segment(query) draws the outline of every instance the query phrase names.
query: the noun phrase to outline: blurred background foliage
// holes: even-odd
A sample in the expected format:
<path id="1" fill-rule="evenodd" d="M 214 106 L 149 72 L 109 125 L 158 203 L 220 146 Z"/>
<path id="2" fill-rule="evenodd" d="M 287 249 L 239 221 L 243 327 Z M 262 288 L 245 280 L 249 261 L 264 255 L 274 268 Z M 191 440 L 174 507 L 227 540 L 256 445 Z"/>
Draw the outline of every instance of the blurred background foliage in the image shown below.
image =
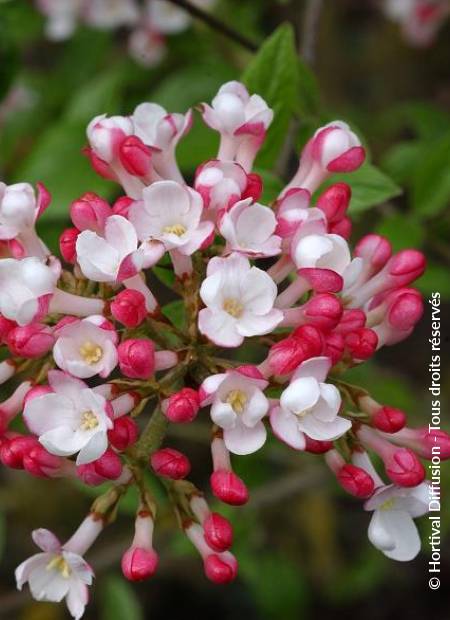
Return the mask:
<path id="1" fill-rule="evenodd" d="M 438 289 L 445 300 L 443 315 L 448 314 L 450 295 L 450 140 L 449 23 L 429 49 L 411 49 L 404 43 L 396 25 L 385 20 L 376 1 L 323 0 L 315 33 L 308 32 L 305 25 L 307 0 L 219 0 L 214 10 L 217 17 L 263 47 L 255 55 L 197 20 L 190 30 L 170 38 L 168 54 L 160 65 L 149 70 L 136 65 L 126 54 L 126 33 L 79 28 L 69 42 L 52 44 L 43 37 L 43 19 L 27 0 L 0 0 L 0 178 L 8 183 L 44 181 L 53 195 L 53 204 L 40 223 L 40 233 L 56 252 L 70 202 L 86 191 L 94 191 L 113 201 L 118 187 L 94 175 L 82 153 L 87 122 L 97 114 L 129 114 L 140 101 L 156 101 L 171 111 L 181 111 L 213 97 L 222 82 L 241 77 L 251 90 L 264 96 L 277 114 L 257 163 L 257 170 L 265 180 L 264 200 L 270 201 L 296 167 L 299 149 L 319 125 L 339 117 L 351 124 L 368 148 L 368 162 L 357 172 L 344 178 L 353 189 L 354 238 L 373 230 L 390 237 L 395 249 L 416 246 L 426 253 L 430 266 L 418 285 L 426 296 Z M 448 604 L 427 587 L 427 550 L 410 565 L 395 565 L 370 546 L 366 536 L 369 517 L 356 501 L 340 492 L 317 457 L 295 453 L 271 441 L 263 452 L 234 461 L 252 490 L 252 501 L 243 509 L 220 508 L 236 525 L 235 549 L 241 568 L 238 582 L 223 589 L 206 582 L 199 561 L 182 535 L 177 532 L 160 488 L 154 488 L 162 503 L 155 541 L 163 559 L 158 575 L 149 582 L 133 587 L 120 578 L 118 562 L 131 537 L 135 498 L 130 491 L 123 504 L 117 523 L 106 531 L 89 558 L 99 574 L 92 603 L 85 618 L 106 620 L 186 617 L 259 620 L 366 616 L 366 620 L 404 617 L 448 619 Z M 90 505 L 89 490 L 54 481 L 39 481 L 11 471 L 3 471 L 0 493 L 0 550 L 1 556 L 0 617 L 23 620 L 58 620 L 67 616 L 62 606 L 33 603 L 26 594 L 14 593 L 13 569 L 31 550 L 29 530 L 43 525 L 65 536 L 76 526 Z M 407 410 L 413 422 L 426 424 L 430 414 L 428 375 L 430 321 L 428 311 L 412 337 L 403 344 L 382 351 L 375 360 L 351 371 L 351 380 L 368 388 L 377 400 Z M 188 180 L 199 163 L 215 155 L 218 137 L 203 125 L 197 111 L 193 128 L 180 145 L 178 159 Z M 171 445 L 184 447 L 192 459 L 195 483 L 207 487 L 209 464 L 207 423 L 172 432 Z M 449 473 L 443 467 L 444 531 L 450 527 Z M 443 570 L 450 581 L 450 553 L 443 555 Z M 448 367 L 441 381 L 448 391 Z M 424 540 L 429 533 L 423 519 Z"/>

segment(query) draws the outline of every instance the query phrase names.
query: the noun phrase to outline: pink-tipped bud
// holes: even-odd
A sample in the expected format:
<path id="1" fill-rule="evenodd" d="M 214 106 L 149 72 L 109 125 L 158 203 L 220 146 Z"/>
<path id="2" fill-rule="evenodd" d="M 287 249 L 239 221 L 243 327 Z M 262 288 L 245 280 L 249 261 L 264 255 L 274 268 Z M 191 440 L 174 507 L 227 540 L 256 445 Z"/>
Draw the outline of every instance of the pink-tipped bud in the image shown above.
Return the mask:
<path id="1" fill-rule="evenodd" d="M 111 445 L 119 451 L 123 451 L 136 442 L 139 434 L 139 429 L 137 424 L 133 419 L 128 416 L 123 416 L 114 420 L 114 427 L 108 431 L 108 439 Z"/>
<path id="2" fill-rule="evenodd" d="M 229 553 L 226 557 L 212 554 L 205 558 L 204 563 L 204 570 L 207 578 L 214 583 L 219 584 L 227 584 L 234 580 L 237 574 L 238 567 L 236 559 Z"/>
<path id="3" fill-rule="evenodd" d="M 184 388 L 172 395 L 162 403 L 163 412 L 170 421 L 174 423 L 188 423 L 193 421 L 197 415 L 200 407 L 199 392 L 191 388 Z"/>
<path id="4" fill-rule="evenodd" d="M 335 121 L 319 129 L 315 134 L 310 144 L 312 157 L 329 172 L 350 172 L 355 170 L 361 166 L 365 158 L 365 149 L 361 146 L 357 137 L 346 124 L 339 121 Z"/>
<path id="5" fill-rule="evenodd" d="M 355 360 L 367 360 L 375 353 L 378 343 L 378 336 L 371 328 L 360 328 L 356 330 L 348 333 L 344 336 L 345 345 L 351 356 Z"/>
<path id="6" fill-rule="evenodd" d="M 24 405 L 29 401 L 33 399 L 53 392 L 52 388 L 47 385 L 37 385 L 30 388 L 26 394 L 24 400 Z"/>
<path id="7" fill-rule="evenodd" d="M 122 555 L 121 566 L 124 577 L 131 581 L 140 581 L 152 577 L 157 570 L 159 559 L 157 554 L 152 548 L 148 549 L 136 546 L 132 546 Z"/>
<path id="8" fill-rule="evenodd" d="M 110 306 L 113 317 L 128 328 L 133 328 L 138 326 L 143 322 L 147 315 L 146 303 L 144 295 L 139 291 L 132 289 L 125 289 L 116 295 Z"/>
<path id="9" fill-rule="evenodd" d="M 343 355 L 345 347 L 345 343 L 343 335 L 335 331 L 325 335 L 324 355 L 325 355 L 331 359 L 333 365 L 339 362 Z"/>
<path id="10" fill-rule="evenodd" d="M 372 418 L 372 423 L 374 427 L 386 433 L 395 433 L 401 430 L 405 426 L 407 419 L 404 412 L 395 408 L 387 406 L 382 406 L 375 411 Z"/>
<path id="11" fill-rule="evenodd" d="M 16 327 L 9 332 L 6 339 L 6 343 L 12 355 L 27 358 L 38 358 L 43 356 L 51 350 L 55 341 L 52 331 L 49 327 L 36 323 L 20 327 Z"/>
<path id="12" fill-rule="evenodd" d="M 314 454 L 323 454 L 329 451 L 333 448 L 333 442 L 331 441 L 319 440 L 315 440 L 305 435 L 305 451 Z"/>
<path id="13" fill-rule="evenodd" d="M 177 480 L 185 478 L 189 474 L 191 467 L 188 458 L 182 453 L 174 449 L 168 448 L 164 448 L 155 452 L 150 458 L 150 463 L 153 470 L 159 475 L 170 479 Z"/>
<path id="14" fill-rule="evenodd" d="M 204 534 L 205 540 L 210 547 L 215 551 L 219 552 L 223 552 L 227 550 L 231 547 L 233 540 L 233 530 L 229 521 L 224 517 L 218 513 L 212 512 L 206 518 L 203 522 Z"/>
<path id="15" fill-rule="evenodd" d="M 23 458 L 23 468 L 30 474 L 36 477 L 42 477 L 44 478 L 51 477 L 52 473 L 57 472 L 60 468 L 62 460 L 61 457 L 51 454 L 42 446 L 37 442 L 25 451 Z"/>
<path id="16" fill-rule="evenodd" d="M 236 506 L 245 504 L 249 498 L 248 490 L 245 484 L 234 472 L 227 470 L 218 470 L 213 472 L 210 479 L 211 488 L 214 495 L 219 499 L 225 503 Z"/>
<path id="17" fill-rule="evenodd" d="M 403 294 L 397 295 L 395 299 L 391 304 L 386 317 L 389 325 L 394 329 L 404 331 L 411 330 L 421 318 L 423 314 L 423 303 L 421 295 L 413 289 L 407 289 Z"/>
<path id="18" fill-rule="evenodd" d="M 317 268 L 300 268 L 297 273 L 307 281 L 312 289 L 317 293 L 337 293 L 341 291 L 344 283 L 341 275 L 331 269 Z"/>
<path id="19" fill-rule="evenodd" d="M 243 192 L 242 191 L 241 199 L 252 198 L 254 202 L 258 201 L 262 193 L 263 188 L 263 184 L 262 179 L 260 175 L 256 173 L 251 173 L 247 175 L 247 184 Z"/>
<path id="20" fill-rule="evenodd" d="M 118 455 L 111 449 L 107 449 L 99 459 L 87 464 L 77 466 L 77 476 L 86 484 L 92 486 L 96 486 L 108 480 L 117 480 L 122 473 L 122 462 Z"/>
<path id="21" fill-rule="evenodd" d="M 76 254 L 76 244 L 80 231 L 76 228 L 72 227 L 64 230 L 60 236 L 59 241 L 59 246 L 60 252 L 65 261 L 72 264 L 76 262 L 77 255 Z"/>
<path id="22" fill-rule="evenodd" d="M 425 479 L 425 469 L 415 453 L 411 450 L 407 448 L 395 448 L 392 452 L 385 460 L 385 465 L 386 473 L 392 481 L 400 486 L 410 487 L 414 487 L 420 484 Z"/>
<path id="23" fill-rule="evenodd" d="M 89 147 L 85 147 L 81 152 L 89 159 L 92 169 L 100 176 L 108 180 L 116 180 L 116 176 L 111 169 L 108 163 L 101 158 L 95 153 L 93 149 Z"/>
<path id="24" fill-rule="evenodd" d="M 118 354 L 120 370 L 126 377 L 138 379 L 148 379 L 154 374 L 155 366 L 155 350 L 153 342 L 147 339 L 129 339 L 122 342 L 118 347 Z"/>
<path id="25" fill-rule="evenodd" d="M 342 237 L 347 240 L 349 240 L 351 235 L 352 229 L 352 222 L 349 217 L 345 216 L 339 221 L 330 225 L 328 229 L 329 233 L 338 235 Z"/>
<path id="26" fill-rule="evenodd" d="M 337 474 L 337 479 L 339 483 L 347 492 L 356 497 L 361 498 L 367 498 L 372 495 L 375 487 L 375 484 L 373 479 L 368 472 L 361 468 L 351 464 L 345 464 L 339 471 Z"/>
<path id="27" fill-rule="evenodd" d="M 345 215 L 349 205 L 351 197 L 351 189 L 349 185 L 340 181 L 328 187 L 318 198 L 316 206 L 325 213 L 328 223 L 329 224 L 334 224 L 340 221 Z"/>
<path id="28" fill-rule="evenodd" d="M 141 139 L 134 135 L 132 135 L 125 139 L 121 144 L 119 148 L 119 155 L 122 165 L 129 174 L 140 177 L 144 177 L 150 173 L 152 169 L 152 152 L 150 148 L 143 143 Z"/>
<path id="29" fill-rule="evenodd" d="M 300 363 L 309 358 L 317 356 L 321 354 L 323 350 L 324 340 L 320 330 L 311 325 L 303 325 L 296 329 L 289 337 L 282 340 L 270 348 L 268 361 L 272 372 L 276 375 L 281 375 L 288 374 L 294 371 Z"/>
<path id="30" fill-rule="evenodd" d="M 131 197 L 127 196 L 120 196 L 115 202 L 112 207 L 112 213 L 115 215 L 120 215 L 128 219 L 128 213 L 131 206 L 135 201 Z"/>
<path id="31" fill-rule="evenodd" d="M 70 216 L 75 227 L 80 231 L 91 230 L 99 233 L 103 232 L 106 220 L 112 213 L 108 203 L 95 193 L 89 192 L 83 195 L 72 203 L 70 207 Z"/>
<path id="32" fill-rule="evenodd" d="M 370 234 L 363 237 L 357 244 L 354 251 L 354 256 L 361 258 L 372 266 L 371 273 L 372 275 L 380 270 L 385 265 L 392 255 L 392 247 L 389 241 L 385 237 L 374 234 Z"/>
<path id="33" fill-rule="evenodd" d="M 342 305 L 340 301 L 335 295 L 329 293 L 315 294 L 303 307 L 303 313 L 306 320 L 318 328 L 327 331 L 333 329 L 340 321 L 343 311 Z"/>
<path id="34" fill-rule="evenodd" d="M 335 330 L 337 333 L 346 334 L 364 327 L 366 322 L 366 315 L 364 311 L 360 309 L 345 309 L 341 319 Z"/>
<path id="35" fill-rule="evenodd" d="M 398 434 L 393 436 L 393 440 L 397 442 L 401 445 L 406 445 L 412 448 L 421 457 L 430 460 L 435 456 L 439 456 L 440 460 L 446 460 L 450 459 L 450 435 L 443 430 L 425 427 L 415 429 L 407 428 L 401 430 Z"/>
<path id="36" fill-rule="evenodd" d="M 406 286 L 423 274 L 426 266 L 426 259 L 422 252 L 414 249 L 406 249 L 399 252 L 391 258 L 387 266 L 391 277 L 395 278 L 395 283 L 397 287 Z"/>

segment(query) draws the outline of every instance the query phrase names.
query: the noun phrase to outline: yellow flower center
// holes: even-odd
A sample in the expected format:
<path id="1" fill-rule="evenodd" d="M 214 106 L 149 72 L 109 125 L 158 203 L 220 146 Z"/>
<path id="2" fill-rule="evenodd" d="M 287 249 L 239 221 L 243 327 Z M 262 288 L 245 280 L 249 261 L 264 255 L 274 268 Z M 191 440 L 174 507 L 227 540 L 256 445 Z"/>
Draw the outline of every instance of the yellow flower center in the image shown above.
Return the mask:
<path id="1" fill-rule="evenodd" d="M 233 298 L 228 298 L 224 300 L 223 309 L 230 315 L 235 318 L 239 318 L 243 312 L 243 305 L 237 300 Z"/>
<path id="2" fill-rule="evenodd" d="M 81 422 L 80 427 L 83 430 L 91 430 L 97 427 L 99 423 L 96 415 L 91 411 L 86 411 L 82 414 L 81 418 Z"/>
<path id="3" fill-rule="evenodd" d="M 381 504 L 378 509 L 384 511 L 390 510 L 394 508 L 395 504 L 395 498 L 390 498 Z"/>
<path id="4" fill-rule="evenodd" d="M 46 570 L 50 571 L 51 570 L 56 570 L 61 573 L 62 577 L 68 579 L 71 573 L 71 569 L 69 565 L 62 555 L 58 555 L 53 558 L 46 566 Z"/>
<path id="5" fill-rule="evenodd" d="M 248 399 L 246 394 L 242 391 L 237 389 L 229 392 L 229 393 L 226 399 L 226 402 L 231 405 L 232 409 L 237 413 L 241 414 L 243 412 Z"/>
<path id="6" fill-rule="evenodd" d="M 302 419 L 306 417 L 312 410 L 312 407 L 308 408 L 307 408 L 301 411 L 296 412 L 295 415 L 298 417 Z"/>
<path id="7" fill-rule="evenodd" d="M 185 226 L 181 224 L 176 224 L 172 225 L 169 225 L 164 227 L 163 232 L 170 234 L 173 234 L 179 237 L 186 233 L 186 229 L 187 230 Z"/>
<path id="8" fill-rule="evenodd" d="M 80 347 L 79 352 L 84 361 L 88 364 L 91 365 L 99 362 L 103 355 L 103 349 L 98 345 L 90 341 L 87 341 Z"/>

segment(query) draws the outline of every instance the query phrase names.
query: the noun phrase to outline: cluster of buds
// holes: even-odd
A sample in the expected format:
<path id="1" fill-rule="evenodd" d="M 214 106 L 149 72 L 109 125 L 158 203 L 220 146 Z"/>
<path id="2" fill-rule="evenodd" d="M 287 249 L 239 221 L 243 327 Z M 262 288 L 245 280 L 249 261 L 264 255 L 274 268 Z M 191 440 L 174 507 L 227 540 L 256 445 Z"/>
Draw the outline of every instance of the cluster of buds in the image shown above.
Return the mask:
<path id="1" fill-rule="evenodd" d="M 139 64 L 149 67 L 159 64 L 166 53 L 166 37 L 180 33 L 189 27 L 191 20 L 187 12 L 166 0 L 146 0 L 142 2 L 135 0 L 36 0 L 36 7 L 47 19 L 45 30 L 47 38 L 54 41 L 63 41 L 72 36 L 79 22 L 92 28 L 102 30 L 115 30 L 121 28 L 129 28 L 128 50 L 131 57 Z M 209 9 L 216 0 L 191 0 L 191 4 L 202 9 Z"/>
<path id="2" fill-rule="evenodd" d="M 261 204 L 262 180 L 251 168 L 274 115 L 263 99 L 235 81 L 222 86 L 210 105 L 200 106 L 204 122 L 221 135 L 218 157 L 199 166 L 191 187 L 183 178 L 176 161 L 176 145 L 191 126 L 193 113 L 173 114 L 152 103 L 141 103 L 131 116 L 95 117 L 88 126 L 86 153 L 95 171 L 124 190 L 112 206 L 92 192 L 83 195 L 69 207 L 73 226 L 63 232 L 59 241 L 63 262 L 51 255 L 34 231 L 35 221 L 50 202 L 49 192 L 40 184 L 37 193 L 26 183 L 0 187 L 0 338 L 5 354 L 0 366 L 0 383 L 11 386 L 9 398 L 0 404 L 0 461 L 34 476 L 78 479 L 89 486 L 110 483 L 109 491 L 97 498 L 87 519 L 71 540 L 62 546 L 48 531 L 36 530 L 33 538 L 43 551 L 16 570 L 19 588 L 28 580 L 33 596 L 39 600 L 66 601 L 73 618 L 82 617 L 93 572 L 81 557 L 103 528 L 112 521 L 119 501 L 129 485 L 136 485 L 140 496 L 133 540 L 121 559 L 124 577 L 135 581 L 153 576 L 159 560 L 152 541 L 157 507 L 143 474 L 147 468 L 165 488 L 180 526 L 202 557 L 206 577 L 216 583 L 230 582 L 237 574 L 237 559 L 231 554 L 232 524 L 210 508 L 201 491 L 189 481 L 189 457 L 167 444 L 166 429 L 171 424 L 193 424 L 198 417 L 211 420 L 211 492 L 217 500 L 237 507 L 250 500 L 246 483 L 233 472 L 232 455 L 247 455 L 263 448 L 269 432 L 292 449 L 322 455 L 342 489 L 366 502 L 365 509 L 373 512 L 368 538 L 388 557 L 408 561 L 418 553 L 421 543 L 412 518 L 427 512 L 428 485 L 421 459 L 450 457 L 450 437 L 442 431 L 408 428 L 406 413 L 375 400 L 368 392 L 341 379 L 346 370 L 372 357 L 378 349 L 406 339 L 423 313 L 422 298 L 410 284 L 425 271 L 423 254 L 411 248 L 393 254 L 388 240 L 372 233 L 359 240 L 353 252 L 349 249 L 351 188 L 345 183 L 332 183 L 333 173 L 350 173 L 362 165 L 366 154 L 358 138 L 343 121 L 333 121 L 315 132 L 301 154 L 297 172 L 272 204 Z M 155 295 L 152 277 L 164 270 L 184 311 L 183 320 L 172 322 Z M 244 360 L 248 338 L 260 356 L 257 365 L 233 361 L 232 349 Z M 383 462 L 385 483 L 370 460 L 374 453 Z M 311 198 L 326 179 L 328 184 L 311 207 Z M 17 433 L 15 420 L 21 417 L 27 432 Z M 139 422 L 150 408 L 153 414 L 145 425 Z"/>
<path id="3" fill-rule="evenodd" d="M 387 17 L 400 25 L 403 37 L 410 45 L 417 47 L 426 47 L 433 43 L 440 28 L 448 18 L 450 14 L 450 6 L 447 0 L 384 0 L 384 11 Z"/>

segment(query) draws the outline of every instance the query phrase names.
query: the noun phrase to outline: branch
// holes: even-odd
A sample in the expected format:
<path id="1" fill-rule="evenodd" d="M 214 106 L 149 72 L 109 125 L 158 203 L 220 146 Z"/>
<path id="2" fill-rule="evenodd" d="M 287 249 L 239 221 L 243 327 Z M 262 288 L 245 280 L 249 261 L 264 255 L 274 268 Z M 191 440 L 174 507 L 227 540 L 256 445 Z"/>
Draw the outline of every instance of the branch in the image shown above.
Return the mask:
<path id="1" fill-rule="evenodd" d="M 322 7 L 322 0 L 307 0 L 307 4 L 303 16 L 303 26 L 301 36 L 301 48 L 300 52 L 303 59 L 308 65 L 312 65 L 315 58 L 315 51 L 318 24 Z"/>
<path id="2" fill-rule="evenodd" d="M 215 30 L 249 50 L 250 51 L 255 53 L 258 49 L 258 45 L 249 39 L 218 19 L 213 15 L 193 5 L 187 0 L 167 0 L 171 3 L 183 9 L 195 18 L 199 19 Z"/>

